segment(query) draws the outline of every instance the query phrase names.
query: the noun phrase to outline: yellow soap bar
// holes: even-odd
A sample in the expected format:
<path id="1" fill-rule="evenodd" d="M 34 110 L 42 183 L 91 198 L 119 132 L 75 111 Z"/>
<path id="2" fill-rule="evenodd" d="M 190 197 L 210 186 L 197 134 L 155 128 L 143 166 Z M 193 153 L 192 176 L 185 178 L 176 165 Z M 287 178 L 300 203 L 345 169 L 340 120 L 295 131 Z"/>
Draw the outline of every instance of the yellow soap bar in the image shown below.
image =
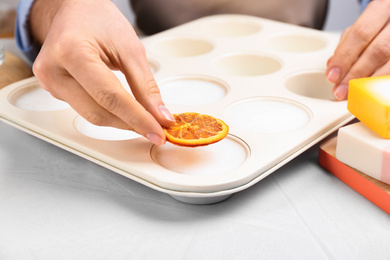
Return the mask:
<path id="1" fill-rule="evenodd" d="M 390 139 L 390 76 L 381 76 L 379 77 L 364 78 L 351 80 L 349 83 L 348 104 L 347 106 L 349 111 L 364 124 L 383 138 Z"/>

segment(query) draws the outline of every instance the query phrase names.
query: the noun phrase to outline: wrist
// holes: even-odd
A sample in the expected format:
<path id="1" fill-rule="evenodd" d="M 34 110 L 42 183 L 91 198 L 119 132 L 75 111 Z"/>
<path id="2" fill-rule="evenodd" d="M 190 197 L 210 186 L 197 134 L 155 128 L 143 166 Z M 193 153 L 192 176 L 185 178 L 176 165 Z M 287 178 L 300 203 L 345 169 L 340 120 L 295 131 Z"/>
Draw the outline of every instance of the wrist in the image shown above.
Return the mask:
<path id="1" fill-rule="evenodd" d="M 30 15 L 30 19 L 31 33 L 33 37 L 38 43 L 42 45 L 49 31 L 52 22 L 56 14 L 61 7 L 63 3 L 68 0 L 35 0 L 31 8 Z"/>
<path id="2" fill-rule="evenodd" d="M 51 27 L 53 21 L 58 13 L 59 12 L 66 7 L 73 7 L 77 9 L 77 5 L 95 5 L 99 2 L 112 2 L 109 0 L 35 0 L 35 1 L 31 9 L 30 17 L 31 31 L 32 35 L 36 40 L 39 44 L 43 44 L 44 41 Z"/>

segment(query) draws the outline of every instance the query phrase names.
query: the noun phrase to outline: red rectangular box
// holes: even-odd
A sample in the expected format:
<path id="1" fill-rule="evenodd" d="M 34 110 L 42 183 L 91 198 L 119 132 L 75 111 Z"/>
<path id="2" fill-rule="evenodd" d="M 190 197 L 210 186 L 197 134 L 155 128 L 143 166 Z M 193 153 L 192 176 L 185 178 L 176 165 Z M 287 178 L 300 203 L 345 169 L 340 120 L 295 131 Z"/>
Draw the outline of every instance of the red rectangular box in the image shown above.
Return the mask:
<path id="1" fill-rule="evenodd" d="M 337 137 L 333 137 L 325 141 L 320 145 L 319 154 L 319 163 L 323 168 L 327 170 L 349 186 L 355 190 L 389 214 L 390 214 L 390 185 L 387 184 L 373 178 L 357 170 L 352 168 L 336 159 L 335 155 L 336 153 Z"/>

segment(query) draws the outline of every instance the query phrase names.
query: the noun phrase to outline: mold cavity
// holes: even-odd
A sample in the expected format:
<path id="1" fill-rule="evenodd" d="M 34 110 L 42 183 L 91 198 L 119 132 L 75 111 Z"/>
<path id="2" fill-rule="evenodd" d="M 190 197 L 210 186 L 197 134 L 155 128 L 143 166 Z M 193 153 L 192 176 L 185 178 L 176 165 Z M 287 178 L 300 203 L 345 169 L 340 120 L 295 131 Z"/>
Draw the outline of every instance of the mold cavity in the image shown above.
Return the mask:
<path id="1" fill-rule="evenodd" d="M 262 29 L 259 23 L 247 19 L 237 18 L 231 18 L 229 19 L 220 19 L 210 23 L 204 26 L 204 31 L 209 34 L 213 36 L 222 37 L 236 37 L 249 35 L 257 33 Z"/>
<path id="2" fill-rule="evenodd" d="M 237 102 L 229 107 L 226 112 L 227 119 L 226 120 L 227 123 L 249 131 L 261 133 L 273 134 L 289 132 L 297 130 L 305 126 L 311 120 L 311 114 L 309 110 L 303 106 L 290 100 L 266 98 L 254 98 Z"/>
<path id="3" fill-rule="evenodd" d="M 329 83 L 325 76 L 325 71 L 318 71 L 316 72 L 309 72 L 296 74 L 288 77 L 285 83 L 286 88 L 290 91 L 296 94 L 307 97 L 320 99 L 331 100 L 335 100 L 332 93 L 333 85 Z"/>
<path id="4" fill-rule="evenodd" d="M 81 133 L 87 136 L 96 139 L 113 141 L 134 139 L 140 137 L 142 136 L 132 131 L 119 129 L 111 127 L 101 126 L 97 126 L 92 124 L 79 115 L 74 122 L 74 127 Z"/>
<path id="5" fill-rule="evenodd" d="M 215 102 L 223 98 L 226 94 L 228 88 L 226 84 L 219 80 L 207 77 L 180 77 L 167 80 L 160 83 L 159 86 L 163 100 L 167 103 L 171 104 L 182 105 L 200 105 Z"/>
<path id="6" fill-rule="evenodd" d="M 324 39 L 312 35 L 304 34 L 289 34 L 283 35 L 275 36 L 269 39 L 265 43 L 267 48 L 278 51 L 285 52 L 295 52 L 299 53 L 306 52 L 311 52 L 315 51 L 320 50 L 326 47 L 327 43 Z"/>
<path id="7" fill-rule="evenodd" d="M 281 68 L 281 63 L 275 59 L 267 56 L 263 56 L 250 54 L 237 54 L 235 55 L 231 55 L 220 58 L 214 62 L 216 68 L 224 73 L 232 75 L 241 76 L 259 76 L 273 73 L 277 71 Z"/>
<path id="8" fill-rule="evenodd" d="M 23 88 L 18 90 L 10 96 L 10 103 L 21 109 L 32 111 L 53 111 L 64 110 L 70 108 L 69 104 L 63 101 L 57 99 L 53 97 L 50 93 L 43 89 L 37 84 L 35 84 Z"/>
<path id="9" fill-rule="evenodd" d="M 234 136 L 228 135 L 226 138 L 217 143 L 206 146 L 193 148 L 183 147 L 178 146 L 168 143 L 159 147 L 154 146 L 151 152 L 151 156 L 156 163 L 167 169 L 177 173 L 198 176 L 207 176 L 219 174 L 230 171 L 242 165 L 249 155 L 250 152 L 248 146 L 242 141 Z"/>
<path id="10" fill-rule="evenodd" d="M 157 54 L 162 56 L 177 57 L 188 57 L 200 55 L 205 54 L 209 52 L 213 49 L 213 45 L 206 41 L 198 39 L 180 38 L 171 39 L 159 42 L 151 46 L 151 51 Z"/>

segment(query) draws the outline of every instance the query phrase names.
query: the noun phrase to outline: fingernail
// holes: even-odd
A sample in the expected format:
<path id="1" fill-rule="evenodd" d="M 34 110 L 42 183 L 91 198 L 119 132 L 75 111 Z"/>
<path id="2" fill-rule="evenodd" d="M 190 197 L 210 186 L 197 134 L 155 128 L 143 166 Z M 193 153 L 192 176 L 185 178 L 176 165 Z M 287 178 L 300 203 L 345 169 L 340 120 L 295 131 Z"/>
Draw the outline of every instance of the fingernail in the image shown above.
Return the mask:
<path id="1" fill-rule="evenodd" d="M 162 139 L 162 138 L 157 135 L 153 133 L 148 133 L 150 134 L 147 134 L 144 136 L 154 144 L 158 146 L 162 145 L 164 143 Z"/>
<path id="2" fill-rule="evenodd" d="M 341 72 L 339 68 L 335 67 L 331 69 L 330 69 L 327 76 L 328 81 L 329 81 L 333 83 L 337 83 L 339 81 L 341 74 Z"/>
<path id="3" fill-rule="evenodd" d="M 348 96 L 348 86 L 344 84 L 340 84 L 342 85 L 337 86 L 334 91 L 333 94 L 337 101 L 338 100 L 346 100 Z"/>
<path id="4" fill-rule="evenodd" d="M 176 121 L 175 120 L 173 116 L 169 111 L 164 105 L 160 105 L 159 108 L 161 115 L 168 120 L 172 121 Z"/>

